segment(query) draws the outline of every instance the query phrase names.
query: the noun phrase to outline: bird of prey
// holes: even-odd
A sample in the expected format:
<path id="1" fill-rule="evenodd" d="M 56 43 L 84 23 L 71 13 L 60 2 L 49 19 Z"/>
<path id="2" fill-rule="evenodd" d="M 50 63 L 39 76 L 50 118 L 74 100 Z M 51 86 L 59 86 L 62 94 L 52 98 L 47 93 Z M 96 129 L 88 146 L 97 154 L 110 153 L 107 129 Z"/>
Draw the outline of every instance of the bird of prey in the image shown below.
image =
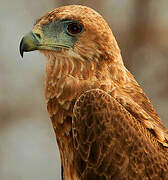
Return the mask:
<path id="1" fill-rule="evenodd" d="M 108 25 L 101 15 L 92 9 L 84 6 L 76 5 L 72 5 L 57 8 L 37 20 L 31 32 L 25 35 L 20 44 L 20 52 L 22 56 L 24 52 L 38 50 L 46 56 L 46 70 L 45 93 L 47 107 L 55 132 L 60 153 L 62 169 L 62 179 L 67 180 L 168 180 L 168 130 L 162 122 L 149 100 L 130 72 L 124 66 L 118 45 Z"/>

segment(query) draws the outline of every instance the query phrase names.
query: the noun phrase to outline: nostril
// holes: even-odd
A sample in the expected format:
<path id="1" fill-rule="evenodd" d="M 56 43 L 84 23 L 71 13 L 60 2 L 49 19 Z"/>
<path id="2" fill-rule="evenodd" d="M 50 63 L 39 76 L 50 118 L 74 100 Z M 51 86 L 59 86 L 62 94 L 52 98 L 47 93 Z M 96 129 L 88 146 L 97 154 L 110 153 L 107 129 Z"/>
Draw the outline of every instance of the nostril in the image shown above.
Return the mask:
<path id="1" fill-rule="evenodd" d="M 41 35 L 39 33 L 35 33 L 35 37 L 36 36 L 40 39 L 41 39 Z"/>

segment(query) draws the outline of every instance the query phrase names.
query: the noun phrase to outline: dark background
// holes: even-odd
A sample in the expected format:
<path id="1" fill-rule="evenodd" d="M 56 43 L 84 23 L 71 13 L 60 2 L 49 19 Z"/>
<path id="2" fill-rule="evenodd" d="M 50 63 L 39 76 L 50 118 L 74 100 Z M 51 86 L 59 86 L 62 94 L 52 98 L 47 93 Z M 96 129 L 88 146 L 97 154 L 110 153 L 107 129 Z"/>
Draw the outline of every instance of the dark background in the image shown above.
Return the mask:
<path id="1" fill-rule="evenodd" d="M 54 132 L 46 110 L 44 94 L 45 62 L 45 58 L 39 52 L 26 53 L 22 61 L 18 49 L 20 40 L 24 34 L 30 31 L 36 19 L 53 9 L 59 6 L 71 4 L 81 4 L 89 6 L 100 12 L 109 24 L 120 46 L 124 62 L 127 67 L 133 74 L 148 96 L 157 110 L 164 122 L 168 127 L 168 113 L 167 109 L 168 103 L 168 13 L 168 0 L 105 0 L 101 1 L 95 0 L 78 0 L 74 1 L 68 0 L 12 0 L 0 0 L 0 180 L 49 180 L 60 179 L 60 162 Z"/>

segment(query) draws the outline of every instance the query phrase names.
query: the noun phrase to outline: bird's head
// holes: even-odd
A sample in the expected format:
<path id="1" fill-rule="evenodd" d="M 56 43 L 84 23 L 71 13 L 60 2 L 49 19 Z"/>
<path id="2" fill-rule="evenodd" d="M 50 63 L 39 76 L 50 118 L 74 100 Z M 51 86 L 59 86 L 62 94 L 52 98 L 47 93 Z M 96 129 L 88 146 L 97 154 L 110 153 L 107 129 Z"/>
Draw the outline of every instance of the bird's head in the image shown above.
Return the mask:
<path id="1" fill-rule="evenodd" d="M 102 59 L 116 59 L 120 55 L 120 51 L 117 44 L 115 39 L 109 27 L 105 21 L 102 16 L 92 9 L 84 6 L 74 5 L 66 6 L 58 8 L 48 13 L 37 21 L 34 26 L 31 32 L 24 36 L 20 44 L 20 52 L 22 56 L 24 52 L 39 50 L 46 55 L 50 51 L 54 52 L 58 56 L 64 52 L 71 52 L 81 56 L 82 58 L 87 59 L 92 59 L 92 60 L 101 58 Z"/>

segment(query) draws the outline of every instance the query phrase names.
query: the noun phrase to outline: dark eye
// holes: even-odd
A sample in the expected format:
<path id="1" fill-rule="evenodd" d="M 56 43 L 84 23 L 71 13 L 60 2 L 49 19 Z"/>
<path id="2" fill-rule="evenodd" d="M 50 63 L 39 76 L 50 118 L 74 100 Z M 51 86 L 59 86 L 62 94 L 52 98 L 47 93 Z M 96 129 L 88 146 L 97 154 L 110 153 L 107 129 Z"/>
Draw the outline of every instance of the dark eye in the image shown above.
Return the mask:
<path id="1" fill-rule="evenodd" d="M 82 32 L 83 28 L 81 24 L 77 23 L 70 23 L 67 28 L 69 34 L 72 35 L 76 35 Z"/>

